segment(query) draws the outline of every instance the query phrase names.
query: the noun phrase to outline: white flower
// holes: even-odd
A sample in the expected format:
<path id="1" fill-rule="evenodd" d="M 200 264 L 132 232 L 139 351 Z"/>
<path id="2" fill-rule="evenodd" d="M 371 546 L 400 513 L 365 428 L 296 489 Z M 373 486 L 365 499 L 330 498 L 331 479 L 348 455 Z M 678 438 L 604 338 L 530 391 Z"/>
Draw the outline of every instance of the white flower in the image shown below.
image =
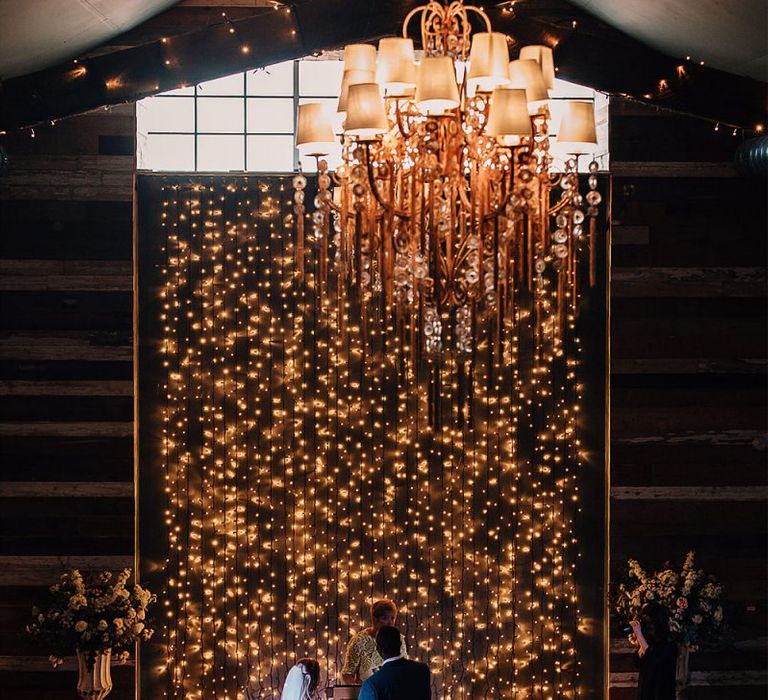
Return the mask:
<path id="1" fill-rule="evenodd" d="M 144 628 L 144 623 L 140 622 L 137 623 L 133 625 L 133 633 L 137 635 L 141 633 L 141 632 Z"/>
<path id="2" fill-rule="evenodd" d="M 73 610 L 77 610 L 87 605 L 87 601 L 84 595 L 80 594 L 76 594 L 70 598 L 68 605 L 69 609 Z"/>
<path id="3" fill-rule="evenodd" d="M 124 622 L 122 618 L 115 618 L 113 621 L 114 626 L 119 630 L 123 627 Z"/>
<path id="4" fill-rule="evenodd" d="M 75 625 L 75 631 L 79 632 L 83 632 L 87 629 L 88 625 L 85 621 L 79 620 Z"/>
<path id="5" fill-rule="evenodd" d="M 137 614 L 137 618 L 140 620 L 144 620 L 146 615 L 144 610 L 142 609 L 140 609 Z"/>
<path id="6" fill-rule="evenodd" d="M 103 619 L 98 622 L 98 623 L 97 627 L 99 631 L 104 631 L 108 628 L 108 624 L 105 619 L 104 621 Z"/>

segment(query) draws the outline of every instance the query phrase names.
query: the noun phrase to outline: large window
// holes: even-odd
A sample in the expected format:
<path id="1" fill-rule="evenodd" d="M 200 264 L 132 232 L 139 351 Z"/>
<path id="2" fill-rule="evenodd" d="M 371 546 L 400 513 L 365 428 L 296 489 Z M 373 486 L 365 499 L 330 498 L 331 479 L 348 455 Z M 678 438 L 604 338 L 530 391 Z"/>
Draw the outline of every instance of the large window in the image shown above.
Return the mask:
<path id="1" fill-rule="evenodd" d="M 298 104 L 307 101 L 326 101 L 335 112 L 343 63 L 338 60 L 300 60 L 276 64 L 265 69 L 236 74 L 141 100 L 137 105 L 138 167 L 145 170 L 218 172 L 223 171 L 288 172 L 297 169 L 300 160 L 294 146 L 295 120 Z M 307 169 L 312 169 L 313 163 L 301 163 Z"/>
<path id="2" fill-rule="evenodd" d="M 300 166 L 307 172 L 315 169 L 314 158 L 300 158 L 294 146 L 296 113 L 299 104 L 309 101 L 327 103 L 331 112 L 335 113 L 342 73 L 342 60 L 321 58 L 283 62 L 264 69 L 240 73 L 144 99 L 137 103 L 137 120 L 138 168 L 142 170 L 217 172 L 292 172 Z M 557 79 L 551 101 L 552 133 L 556 134 L 564 99 L 594 99 L 598 130 L 598 146 L 595 153 L 603 169 L 608 169 L 607 97 L 588 88 Z M 328 159 L 332 168 L 338 163 L 341 154 L 333 153 Z M 580 165 L 585 168 L 589 159 L 582 157 Z"/>

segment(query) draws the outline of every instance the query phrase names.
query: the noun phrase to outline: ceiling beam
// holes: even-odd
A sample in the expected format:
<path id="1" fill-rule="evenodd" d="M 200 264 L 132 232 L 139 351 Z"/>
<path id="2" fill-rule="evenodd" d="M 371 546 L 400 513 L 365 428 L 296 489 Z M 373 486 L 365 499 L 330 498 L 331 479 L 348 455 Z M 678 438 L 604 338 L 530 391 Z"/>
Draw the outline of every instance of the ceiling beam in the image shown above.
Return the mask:
<path id="1" fill-rule="evenodd" d="M 216 11 L 215 23 L 175 36 L 170 35 L 140 46 L 99 55 L 7 81 L 0 85 L 0 130 L 20 129 L 100 107 L 128 102 L 185 85 L 189 85 L 360 41 L 399 33 L 401 20 L 419 0 L 306 0 L 282 9 L 249 9 L 247 18 L 226 20 Z M 496 29 L 516 38 L 518 45 L 545 43 L 554 47 L 559 76 L 606 92 L 627 95 L 652 104 L 747 129 L 764 120 L 766 84 L 665 56 L 620 32 L 564 0 L 518 0 L 514 12 L 507 11 L 508 4 L 487 0 L 477 3 L 486 7 Z M 150 22 L 164 22 L 162 14 Z"/>

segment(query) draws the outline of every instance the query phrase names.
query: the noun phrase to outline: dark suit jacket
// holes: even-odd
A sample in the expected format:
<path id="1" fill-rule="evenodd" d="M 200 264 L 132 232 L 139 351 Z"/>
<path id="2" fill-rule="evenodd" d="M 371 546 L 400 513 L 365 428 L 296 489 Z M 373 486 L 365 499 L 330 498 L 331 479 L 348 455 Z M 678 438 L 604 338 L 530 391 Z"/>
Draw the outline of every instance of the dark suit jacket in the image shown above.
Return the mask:
<path id="1" fill-rule="evenodd" d="M 396 659 L 385 664 L 364 682 L 361 689 L 360 700 L 431 700 L 431 689 L 429 668 L 426 664 L 406 659 Z"/>

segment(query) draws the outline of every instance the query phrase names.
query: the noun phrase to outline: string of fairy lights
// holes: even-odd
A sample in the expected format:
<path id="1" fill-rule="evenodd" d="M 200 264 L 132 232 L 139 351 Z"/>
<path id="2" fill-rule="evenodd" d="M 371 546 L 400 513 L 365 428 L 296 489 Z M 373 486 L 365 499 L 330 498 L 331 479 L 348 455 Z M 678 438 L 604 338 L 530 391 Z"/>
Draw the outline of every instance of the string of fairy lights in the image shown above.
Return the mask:
<path id="1" fill-rule="evenodd" d="M 297 274 L 296 218 L 304 213 L 293 200 L 290 178 L 242 177 L 233 181 L 210 177 L 192 183 L 166 178 L 160 217 L 163 251 L 160 328 L 163 369 L 162 443 L 157 450 L 165 472 L 168 554 L 165 564 L 166 698 L 231 700 L 277 698 L 288 668 L 301 656 L 318 657 L 326 685 L 336 681 L 346 640 L 364 625 L 368 603 L 383 595 L 397 600 L 411 655 L 430 664 L 437 698 L 578 698 L 583 683 L 575 650 L 581 615 L 574 577 L 577 555 L 573 523 L 578 507 L 578 478 L 584 459 L 579 438 L 580 347 L 571 313 L 564 324 L 553 316 L 558 286 L 541 277 L 541 288 L 520 300 L 517 325 L 496 331 L 492 317 L 477 326 L 479 352 L 470 361 L 449 352 L 438 361 L 414 358 L 397 338 L 399 330 L 391 314 L 367 314 L 371 342 L 364 342 L 358 301 L 339 277 L 320 285 L 319 254 L 308 241 L 303 276 Z"/>

